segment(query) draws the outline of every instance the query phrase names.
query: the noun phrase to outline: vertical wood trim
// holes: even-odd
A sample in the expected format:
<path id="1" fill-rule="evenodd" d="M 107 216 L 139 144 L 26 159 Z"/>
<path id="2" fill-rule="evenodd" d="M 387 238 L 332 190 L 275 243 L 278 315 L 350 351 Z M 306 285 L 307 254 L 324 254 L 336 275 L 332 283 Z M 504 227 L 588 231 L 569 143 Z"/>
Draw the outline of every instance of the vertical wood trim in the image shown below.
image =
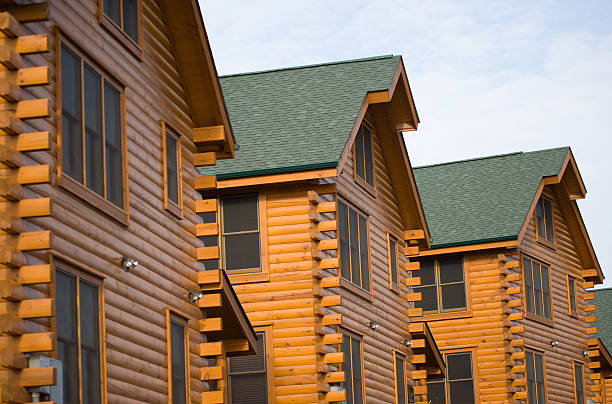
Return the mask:
<path id="1" fill-rule="evenodd" d="M 100 375 L 101 381 L 101 402 L 107 404 L 107 392 L 108 388 L 107 381 L 107 363 L 106 340 L 105 313 L 104 284 L 100 283 L 98 287 L 99 311 L 99 318 L 100 330 L 99 328 L 100 340 L 99 345 L 100 349 L 101 371 Z"/>
<path id="2" fill-rule="evenodd" d="M 189 320 L 185 319 L 184 330 L 185 330 L 184 335 L 184 344 L 185 366 L 185 376 L 186 398 L 186 403 L 189 404 L 191 403 L 191 389 L 190 366 L 190 351 L 189 346 L 190 328 L 188 325 L 188 321 Z"/>
<path id="3" fill-rule="evenodd" d="M 166 350 L 167 372 L 168 396 L 167 404 L 172 404 L 172 371 L 171 366 L 172 368 L 171 355 L 171 343 L 170 320 L 170 311 L 167 307 L 164 309 L 165 315 L 166 342 Z"/>
<path id="4" fill-rule="evenodd" d="M 264 273 L 269 274 L 269 246 L 267 222 L 267 211 L 266 192 L 264 191 L 259 193 L 259 199 L 258 203 L 259 213 L 260 237 L 260 258 L 261 272 Z"/>
<path id="5" fill-rule="evenodd" d="M 82 156 L 83 186 L 87 187 L 88 180 L 86 174 L 86 153 L 85 136 L 86 138 L 85 129 L 85 118 L 84 89 L 84 62 L 83 58 L 80 58 L 80 82 L 81 110 L 81 138 Z"/>
<path id="6" fill-rule="evenodd" d="M 181 219 L 183 218 L 183 190 L 182 157 L 183 135 L 172 127 L 164 120 L 160 121 L 162 145 L 162 172 L 163 204 L 163 208 L 170 211 Z M 167 137 L 169 136 L 176 140 L 176 153 L 175 151 L 176 167 L 177 195 L 177 203 L 168 199 L 168 185 L 170 180 L 167 173 L 168 156 L 167 143 Z"/>
<path id="7" fill-rule="evenodd" d="M 77 339 L 78 351 L 77 355 L 78 361 L 78 380 L 79 402 L 81 403 L 83 402 L 82 379 L 82 366 L 81 343 L 81 326 L 80 321 L 81 317 L 80 306 L 80 280 L 78 276 L 75 276 L 76 290 L 76 305 L 77 309 L 76 311 L 77 335 Z"/>
<path id="8" fill-rule="evenodd" d="M 56 27 L 53 31 L 55 39 L 55 83 L 55 91 L 56 103 L 55 107 L 56 113 L 55 119 L 56 127 L 56 138 L 57 150 L 56 155 L 57 161 L 56 174 L 59 182 L 61 180 L 63 163 L 62 142 L 62 134 L 63 130 L 62 123 L 62 94 L 61 90 L 62 86 L 61 74 L 62 68 L 61 59 L 61 49 L 62 43 L 58 28 Z"/>
<path id="9" fill-rule="evenodd" d="M 397 354 L 401 354 L 406 358 L 404 354 L 392 348 L 391 352 L 393 357 L 393 372 L 395 384 L 395 404 L 404 404 L 399 402 L 398 389 L 398 385 L 400 381 L 397 378 Z M 404 359 L 404 381 L 403 379 L 405 395 L 407 394 L 406 387 L 406 363 L 406 359 Z"/>
<path id="10" fill-rule="evenodd" d="M 389 288 L 391 289 L 393 288 L 392 275 L 391 251 L 390 246 L 390 236 L 389 232 L 386 232 L 387 252 L 388 264 L 389 284 Z M 395 367 L 395 356 L 394 358 L 394 369 Z M 397 399 L 397 391 L 396 393 L 396 401 Z"/>
<path id="11" fill-rule="evenodd" d="M 182 145 L 183 147 L 182 140 L 183 136 L 177 133 L 178 134 L 177 141 L 177 148 L 176 152 L 177 166 L 177 179 L 178 205 L 180 212 L 179 217 L 183 218 L 183 186 L 182 163 Z"/>
<path id="12" fill-rule="evenodd" d="M 108 196 L 107 191 L 106 160 L 106 136 L 105 113 L 105 96 L 104 85 L 105 81 L 104 76 L 101 75 L 100 79 L 100 83 L 101 105 L 100 104 L 101 112 L 101 116 L 102 138 L 102 146 L 101 144 L 102 152 L 102 159 L 103 171 L 102 175 L 103 179 L 103 194 L 106 200 Z"/>
<path id="13" fill-rule="evenodd" d="M 162 154 L 162 176 L 163 208 L 168 210 L 168 186 L 167 165 L 168 164 L 167 157 L 166 123 L 162 119 L 160 122 Z"/>
<path id="14" fill-rule="evenodd" d="M 122 165 L 122 178 L 123 200 L 124 205 L 123 208 L 127 215 L 127 223 L 129 224 L 130 219 L 129 198 L 129 188 L 128 165 L 127 127 L 126 110 L 126 104 L 125 87 L 122 87 L 120 93 L 120 105 L 121 133 Z"/>

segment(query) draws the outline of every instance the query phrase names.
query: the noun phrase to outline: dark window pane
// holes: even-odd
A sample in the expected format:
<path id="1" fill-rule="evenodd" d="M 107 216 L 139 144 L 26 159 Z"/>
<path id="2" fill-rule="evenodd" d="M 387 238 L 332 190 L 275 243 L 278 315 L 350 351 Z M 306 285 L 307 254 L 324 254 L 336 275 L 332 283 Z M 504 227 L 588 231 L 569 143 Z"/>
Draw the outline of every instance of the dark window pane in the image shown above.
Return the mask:
<path id="1" fill-rule="evenodd" d="M 437 293 L 436 286 L 428 286 L 426 287 L 415 288 L 415 291 L 422 292 L 422 297 L 421 301 L 415 302 L 415 306 L 422 308 L 424 312 L 438 311 Z"/>
<path id="2" fill-rule="evenodd" d="M 543 315 L 547 318 L 551 318 L 551 302 L 549 278 L 549 269 L 546 265 L 541 265 L 542 288 L 543 308 Z"/>
<path id="3" fill-rule="evenodd" d="M 64 399 L 66 403 L 78 403 L 79 396 L 78 375 L 78 356 L 76 296 L 76 278 L 70 275 L 58 270 L 56 274 L 56 297 L 58 352 L 58 359 L 62 361 L 63 381 L 63 389 Z"/>
<path id="4" fill-rule="evenodd" d="M 464 278 L 463 265 L 463 257 L 453 257 L 451 258 L 443 258 L 439 259 L 439 271 L 440 283 L 463 282 Z"/>
<path id="5" fill-rule="evenodd" d="M 361 178 L 365 179 L 364 155 L 363 136 L 363 126 L 359 131 L 355 139 L 355 156 L 354 154 L 356 175 Z"/>
<path id="6" fill-rule="evenodd" d="M 102 136 L 102 121 L 101 76 L 94 70 L 89 65 L 85 64 L 84 69 L 84 99 L 85 121 L 85 144 L 86 186 L 103 197 L 104 195 L 103 172 L 103 164 L 102 155 L 103 151 Z"/>
<path id="7" fill-rule="evenodd" d="M 231 404 L 267 404 L 267 390 L 266 373 L 256 373 L 254 374 L 244 374 L 232 375 L 230 379 L 231 399 Z"/>
<path id="8" fill-rule="evenodd" d="M 528 401 L 529 404 L 537 404 L 537 400 L 535 379 L 534 360 L 533 353 L 529 351 L 526 351 L 526 377 L 527 381 Z"/>
<path id="9" fill-rule="evenodd" d="M 583 378 L 582 371 L 582 366 L 575 363 L 574 367 L 574 371 L 576 391 L 576 403 L 579 404 L 584 404 Z M 606 383 L 608 382 L 606 379 Z"/>
<path id="10" fill-rule="evenodd" d="M 358 215 L 356 211 L 352 209 L 349 209 L 349 227 L 351 259 L 351 282 L 355 284 L 360 286 L 361 282 L 359 256 L 359 250 Z"/>
<path id="11" fill-rule="evenodd" d="M 61 64 L 61 78 L 62 128 L 62 171 L 80 182 L 83 182 L 83 157 L 82 134 L 81 86 L 81 69 L 80 58 L 76 55 L 64 45 L 62 45 Z"/>
<path id="12" fill-rule="evenodd" d="M 535 296 L 535 314 L 542 316 L 542 294 L 541 279 L 540 264 L 536 262 L 532 262 L 533 270 L 534 298 Z"/>
<path id="13" fill-rule="evenodd" d="M 427 382 L 427 397 L 431 402 L 433 404 L 446 404 L 446 399 L 444 381 L 437 382 Z"/>
<path id="14" fill-rule="evenodd" d="M 265 335 L 262 331 L 257 334 L 257 350 L 258 354 L 254 356 L 252 355 L 240 356 L 228 358 L 230 373 L 261 372 L 266 371 L 265 354 Z"/>
<path id="15" fill-rule="evenodd" d="M 406 390 L 405 392 L 406 382 L 404 372 L 405 365 L 404 362 L 404 357 L 396 354 L 396 376 L 397 398 L 397 404 L 406 404 Z"/>
<path id="16" fill-rule="evenodd" d="M 421 285 L 435 285 L 436 283 L 435 269 L 434 265 L 435 261 L 433 260 L 422 260 L 420 267 L 419 275 L 421 279 Z"/>
<path id="17" fill-rule="evenodd" d="M 208 212 L 200 213 L 198 214 L 200 218 L 201 218 L 203 223 L 216 223 L 217 221 L 217 212 L 215 211 L 213 212 Z"/>
<path id="18" fill-rule="evenodd" d="M 351 342 L 352 370 L 353 379 L 354 399 L 354 404 L 359 404 L 363 403 L 362 384 L 361 359 L 361 353 L 360 349 L 361 341 L 355 338 L 351 338 Z"/>
<path id="19" fill-rule="evenodd" d="M 456 354 L 446 354 L 446 362 L 448 371 L 447 376 L 448 380 L 467 379 L 472 378 L 472 372 L 471 353 L 460 353 Z"/>
<path id="20" fill-rule="evenodd" d="M 100 371 L 99 332 L 98 289 L 95 285 L 89 283 L 81 280 L 79 284 L 80 318 L 82 374 L 82 385 L 83 402 L 95 404 L 100 402 L 101 398 Z"/>
<path id="21" fill-rule="evenodd" d="M 553 222 L 552 209 L 551 202 L 548 200 L 544 199 L 543 202 L 544 211 L 544 215 L 546 227 L 546 238 L 547 240 L 552 242 L 554 241 L 553 232 Z"/>
<path id="22" fill-rule="evenodd" d="M 120 98 L 120 92 L 107 82 L 104 82 L 104 117 L 105 127 L 106 179 L 107 199 L 119 207 L 123 208 L 123 190 L 122 167 L 121 129 Z"/>
<path id="23" fill-rule="evenodd" d="M 372 186 L 374 185 L 373 164 L 372 150 L 371 137 L 371 133 L 369 129 L 364 126 L 363 125 L 364 155 L 365 175 L 365 179 L 368 184 Z"/>
<path id="24" fill-rule="evenodd" d="M 469 404 L 475 402 L 474 393 L 473 380 L 465 380 L 461 381 L 448 382 L 450 404 Z"/>
<path id="25" fill-rule="evenodd" d="M 104 13 L 119 26 L 121 26 L 120 4 L 121 0 L 103 0 L 104 4 Z"/>
<path id="26" fill-rule="evenodd" d="M 167 132 L 166 135 L 166 165 L 167 187 L 167 194 L 169 200 L 177 204 L 178 204 L 178 172 L 177 149 L 177 140 Z"/>
<path id="27" fill-rule="evenodd" d="M 390 237 L 389 244 L 389 256 L 391 276 L 391 280 L 393 284 L 398 284 L 398 279 L 397 258 L 396 243 L 394 239 Z"/>
<path id="28" fill-rule="evenodd" d="M 259 230 L 258 207 L 258 194 L 248 194 L 250 195 L 228 196 L 222 198 L 223 222 L 223 230 L 224 234 L 238 232 Z"/>
<path id="29" fill-rule="evenodd" d="M 138 42 L 138 9 L 137 0 L 123 0 L 123 30 L 130 38 L 136 42 Z"/>
<path id="30" fill-rule="evenodd" d="M 415 402 L 414 388 L 412 384 L 408 384 L 407 387 L 407 403 L 410 404 L 414 404 Z M 429 394 L 428 392 L 428 396 L 431 397 Z"/>
<path id="31" fill-rule="evenodd" d="M 464 283 L 460 283 L 456 284 L 441 285 L 442 309 L 445 310 L 461 308 L 466 308 L 466 300 L 465 287 Z"/>
<path id="32" fill-rule="evenodd" d="M 543 360 L 542 355 L 538 354 L 534 354 L 535 369 L 537 390 L 538 404 L 545 404 L 545 393 L 543 365 Z"/>
<path id="33" fill-rule="evenodd" d="M 536 221 L 538 237 L 539 238 L 545 239 L 546 236 L 545 225 L 544 215 L 543 200 L 544 199 L 540 198 L 536 206 Z"/>
<path id="34" fill-rule="evenodd" d="M 186 371 L 185 348 L 185 330 L 183 325 L 174 321 L 171 321 L 171 353 L 172 387 L 172 404 L 184 404 L 187 402 L 186 397 Z"/>
<path id="35" fill-rule="evenodd" d="M 259 233 L 233 234 L 224 236 L 225 266 L 225 270 L 251 269 L 260 268 L 260 256 Z"/>
<path id="36" fill-rule="evenodd" d="M 367 220 L 364 216 L 359 215 L 359 240 L 360 238 L 359 247 L 360 252 L 361 272 L 362 288 L 368 290 L 370 289 L 369 264 L 368 236 Z"/>
<path id="37" fill-rule="evenodd" d="M 577 311 L 576 305 L 575 284 L 575 279 L 570 277 L 569 276 L 568 281 L 569 297 L 570 309 L 573 314 Z"/>
<path id="38" fill-rule="evenodd" d="M 534 313 L 534 302 L 533 289 L 532 272 L 531 261 L 525 258 L 523 261 L 524 277 L 525 295 L 526 307 L 526 311 L 530 313 Z"/>
<path id="39" fill-rule="evenodd" d="M 350 254 L 349 243 L 348 220 L 348 207 L 342 202 L 338 200 L 338 217 L 339 251 L 340 259 L 341 275 L 344 279 L 351 280 L 350 273 Z"/>
<path id="40" fill-rule="evenodd" d="M 344 384 L 346 391 L 346 398 L 347 403 L 353 403 L 352 397 L 353 393 L 352 382 L 353 382 L 351 362 L 350 340 L 350 336 L 345 334 L 343 337 L 343 341 L 341 347 L 343 354 L 344 360 L 343 365 L 343 369 L 345 373 L 345 380 Z"/>

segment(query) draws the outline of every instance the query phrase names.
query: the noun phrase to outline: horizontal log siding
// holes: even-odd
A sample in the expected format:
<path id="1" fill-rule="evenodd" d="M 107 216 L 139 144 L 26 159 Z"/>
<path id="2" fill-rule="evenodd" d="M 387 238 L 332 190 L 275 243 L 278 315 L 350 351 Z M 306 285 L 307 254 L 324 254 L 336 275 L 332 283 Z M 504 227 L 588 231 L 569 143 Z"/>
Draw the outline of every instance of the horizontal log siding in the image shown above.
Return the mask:
<path id="1" fill-rule="evenodd" d="M 52 0 L 50 6 L 50 23 L 27 24 L 32 33 L 49 33 L 51 51 L 47 54 L 24 57 L 29 65 L 46 65 L 50 67 L 51 82 L 49 86 L 25 90 L 34 98 L 50 98 L 50 107 L 55 111 L 56 78 L 55 28 L 66 35 L 111 76 L 126 84 L 125 103 L 128 162 L 130 223 L 126 228 L 57 186 L 39 185 L 28 187 L 27 197 L 50 196 L 53 203 L 52 217 L 29 220 L 28 229 L 50 229 L 53 235 L 53 249 L 104 275 L 108 403 L 166 403 L 168 399 L 165 317 L 164 309 L 168 307 L 186 313 L 190 319 L 191 402 L 199 403 L 206 386 L 200 379 L 199 368 L 205 365 L 199 355 L 199 345 L 204 340 L 197 330 L 197 319 L 202 317 L 201 311 L 186 300 L 187 289 L 198 290 L 195 276 L 200 266 L 194 258 L 196 248 L 201 244 L 193 235 L 194 224 L 200 222 L 194 211 L 194 200 L 201 199 L 193 187 L 196 172 L 192 164 L 195 146 L 184 136 L 182 148 L 184 220 L 177 219 L 162 208 L 163 201 L 160 120 L 168 120 L 179 133 L 189 133 L 192 123 L 180 76 L 159 4 L 154 0 L 143 0 L 142 15 L 144 61 L 140 61 L 98 23 L 96 0 L 68 2 Z M 60 136 L 56 131 L 56 121 L 53 115 L 48 119 L 31 120 L 26 126 L 26 131 L 49 131 L 54 139 Z M 49 164 L 55 173 L 57 165 L 57 146 L 50 151 L 29 153 L 30 163 Z M 119 259 L 124 255 L 137 259 L 140 265 L 129 273 L 120 272 Z M 30 257 L 30 264 L 45 263 L 46 255 L 33 253 Z"/>
<path id="2" fill-rule="evenodd" d="M 550 265 L 552 304 L 554 327 L 528 319 L 524 320 L 526 346 L 545 352 L 546 368 L 546 383 L 549 403 L 574 403 L 574 392 L 572 366 L 572 360 L 589 363 L 583 355 L 583 351 L 587 350 L 587 336 L 586 332 L 584 292 L 581 275 L 582 266 L 567 225 L 552 191 L 547 186 L 542 194 L 552 200 L 556 248 L 551 248 L 540 243 L 536 239 L 535 218 L 531 220 L 520 246 L 521 252 Z M 568 315 L 567 273 L 577 278 L 578 289 L 577 296 L 578 318 Z M 585 379 L 585 391 L 589 390 L 591 370 L 585 365 L 584 369 Z M 560 341 L 556 348 L 551 347 L 551 340 Z"/>
<path id="3" fill-rule="evenodd" d="M 331 309 L 343 315 L 343 326 L 363 336 L 364 372 L 366 402 L 395 403 L 395 394 L 393 366 L 393 349 L 406 354 L 410 364 L 410 350 L 403 344 L 403 340 L 410 337 L 408 330 L 409 319 L 407 313 L 411 305 L 396 292 L 389 288 L 389 276 L 386 233 L 389 232 L 398 239 L 398 245 L 403 245 L 403 230 L 396 194 L 391 184 L 389 172 L 377 136 L 373 136 L 374 159 L 377 196 L 373 197 L 353 180 L 353 157 L 351 152 L 337 182 L 338 195 L 369 216 L 369 240 L 371 263 L 373 301 L 369 301 L 345 288 L 338 288 L 338 292 L 343 298 L 342 306 Z M 377 323 L 381 326 L 374 331 L 368 327 L 370 320 Z M 400 280 L 405 278 L 405 272 L 398 268 Z M 402 254 L 397 254 L 401 263 L 406 262 Z M 408 293 L 409 289 L 402 286 L 399 292 Z"/>

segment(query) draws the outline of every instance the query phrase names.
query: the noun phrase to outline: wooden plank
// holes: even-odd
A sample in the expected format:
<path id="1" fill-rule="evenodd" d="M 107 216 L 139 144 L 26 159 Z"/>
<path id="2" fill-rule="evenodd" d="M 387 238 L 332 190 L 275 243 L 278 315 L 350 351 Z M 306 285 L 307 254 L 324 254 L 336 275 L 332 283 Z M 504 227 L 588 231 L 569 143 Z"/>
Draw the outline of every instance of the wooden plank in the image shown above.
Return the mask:
<path id="1" fill-rule="evenodd" d="M 44 1 L 38 3 L 23 5 L 4 7 L 2 8 L 8 12 L 15 17 L 15 19 L 22 23 L 37 22 L 46 21 L 48 18 L 48 2 Z"/>
<path id="2" fill-rule="evenodd" d="M 203 224 L 196 224 L 196 236 L 200 237 L 205 236 L 210 236 L 217 235 L 218 233 L 218 228 L 217 223 L 207 223 Z"/>
<path id="3" fill-rule="evenodd" d="M 196 251 L 197 251 L 197 255 L 196 260 L 200 260 L 219 259 L 219 247 L 215 246 L 210 246 L 212 247 L 198 247 Z M 205 271 L 208 272 L 210 271 Z"/>
<path id="4" fill-rule="evenodd" d="M 217 180 L 215 175 L 210 175 L 206 176 L 196 176 L 195 179 L 195 187 L 194 185 L 195 190 L 200 191 L 210 190 L 218 188 L 217 187 Z"/>
<path id="5" fill-rule="evenodd" d="M 420 229 L 416 229 L 414 230 L 405 230 L 404 233 L 404 240 L 421 240 L 425 238 L 425 234 L 424 230 Z"/>
<path id="6" fill-rule="evenodd" d="M 225 133 L 224 126 L 219 125 L 217 126 L 201 127 L 193 128 L 193 138 L 196 145 L 203 143 L 217 143 L 225 141 Z"/>
<path id="7" fill-rule="evenodd" d="M 31 184 L 48 183 L 50 180 L 50 165 L 33 165 L 29 166 L 20 167 L 17 171 L 17 178 L 16 176 L 17 183 L 22 185 Z"/>
<path id="8" fill-rule="evenodd" d="M 223 342 L 207 342 L 205 343 L 200 343 L 200 347 L 199 354 L 201 356 L 214 356 L 221 355 L 223 351 Z"/>
<path id="9" fill-rule="evenodd" d="M 409 277 L 404 279 L 404 285 L 407 286 L 419 286 L 421 282 L 421 281 L 420 277 Z"/>
<path id="10" fill-rule="evenodd" d="M 223 404 L 224 402 L 224 395 L 223 391 L 209 391 L 207 392 L 203 392 L 201 393 L 202 403 L 205 404 Z"/>
<path id="11" fill-rule="evenodd" d="M 200 375 L 201 373 L 200 379 L 205 381 L 210 380 L 220 380 L 224 378 L 223 374 L 223 370 L 222 366 L 214 366 L 212 367 L 202 367 L 200 370 Z"/>
<path id="12" fill-rule="evenodd" d="M 197 283 L 200 285 L 204 285 L 221 282 L 221 275 L 220 270 L 211 270 L 207 271 L 202 271 L 198 272 L 198 276 Z"/>
<path id="13" fill-rule="evenodd" d="M 16 103 L 16 110 L 15 114 L 16 118 L 21 119 L 29 119 L 44 118 L 49 116 L 49 103 L 48 99 L 44 98 L 42 99 L 37 99 L 20 101 Z"/>
<path id="14" fill-rule="evenodd" d="M 28 35 L 17 37 L 15 45 L 15 50 L 20 54 L 30 54 L 47 52 L 49 49 L 49 39 L 48 34 L 35 34 L 33 35 Z"/>
<path id="15" fill-rule="evenodd" d="M 219 332 L 223 330 L 223 323 L 222 318 L 209 318 L 205 319 L 199 320 L 199 331 L 204 333 L 209 332 Z"/>
<path id="16" fill-rule="evenodd" d="M 204 296 L 198 300 L 198 307 L 203 308 L 216 308 L 221 307 L 222 303 L 222 301 L 221 294 L 215 293 L 211 294 L 202 295 Z"/>
<path id="17" fill-rule="evenodd" d="M 35 67 L 25 67 L 18 70 L 16 78 L 16 84 L 22 87 L 39 86 L 49 85 L 49 66 L 37 66 Z"/>
<path id="18" fill-rule="evenodd" d="M 198 213 L 205 213 L 216 212 L 217 210 L 217 200 L 215 199 L 207 199 L 203 200 L 196 200 L 195 203 L 195 212 Z"/>
<path id="19" fill-rule="evenodd" d="M 0 12 L 0 32 L 2 37 L 9 38 L 13 38 L 17 37 L 22 34 L 22 29 L 20 23 L 9 13 L 5 11 Z"/>
<path id="20" fill-rule="evenodd" d="M 224 341 L 225 347 L 225 351 L 229 353 L 232 352 L 245 352 L 249 350 L 249 345 L 248 340 L 244 339 L 230 339 Z"/>
<path id="21" fill-rule="evenodd" d="M 21 233 L 18 237 L 17 246 L 17 250 L 24 251 L 45 249 L 49 249 L 51 246 L 51 235 L 50 231 L 36 231 L 32 232 Z"/>
<path id="22" fill-rule="evenodd" d="M 194 153 L 193 157 L 194 159 L 194 165 L 195 167 L 204 166 L 214 166 L 216 163 L 216 153 L 214 152 L 203 152 L 201 153 Z"/>

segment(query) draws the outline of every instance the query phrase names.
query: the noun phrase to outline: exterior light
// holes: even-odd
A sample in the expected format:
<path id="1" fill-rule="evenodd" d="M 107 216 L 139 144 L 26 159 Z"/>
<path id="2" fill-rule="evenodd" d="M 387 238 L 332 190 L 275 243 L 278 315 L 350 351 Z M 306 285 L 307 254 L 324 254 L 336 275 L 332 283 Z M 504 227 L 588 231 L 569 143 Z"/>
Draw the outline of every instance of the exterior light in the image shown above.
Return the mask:
<path id="1" fill-rule="evenodd" d="M 128 272 L 132 269 L 139 265 L 138 261 L 134 259 L 129 257 L 125 256 L 121 257 L 121 264 L 120 262 L 121 267 L 124 272 Z"/>
<path id="2" fill-rule="evenodd" d="M 379 324 L 373 321 L 370 321 L 369 326 L 370 329 L 372 330 L 376 330 L 379 326 Z"/>

